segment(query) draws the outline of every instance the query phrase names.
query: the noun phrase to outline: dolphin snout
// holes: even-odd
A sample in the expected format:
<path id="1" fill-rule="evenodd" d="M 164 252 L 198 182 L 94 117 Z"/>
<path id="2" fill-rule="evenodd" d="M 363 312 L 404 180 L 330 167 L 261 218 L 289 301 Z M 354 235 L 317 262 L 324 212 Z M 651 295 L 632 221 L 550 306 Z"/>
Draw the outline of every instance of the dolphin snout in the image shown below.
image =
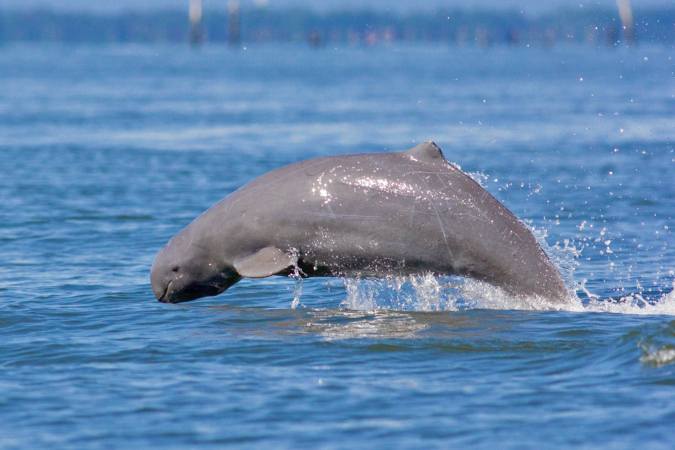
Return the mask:
<path id="1" fill-rule="evenodd" d="M 165 267 L 155 264 L 151 271 L 151 281 L 153 292 L 157 300 L 164 303 L 177 303 L 189 301 L 202 297 L 218 295 L 238 281 L 240 277 L 232 273 L 219 273 L 213 276 L 207 278 L 201 277 L 196 277 L 188 272 L 184 272 L 178 267 L 173 266 Z"/>
<path id="2" fill-rule="evenodd" d="M 172 293 L 176 278 L 179 274 L 180 268 L 166 257 L 165 252 L 160 252 L 155 259 L 151 269 L 151 286 L 156 299 L 162 302 L 168 302 Z"/>
<path id="3" fill-rule="evenodd" d="M 158 289 L 154 291 L 156 297 L 158 301 L 165 303 L 169 303 L 170 301 L 171 286 L 174 280 L 170 280 L 166 285 L 163 290 Z"/>
<path id="4" fill-rule="evenodd" d="M 171 273 L 163 276 L 159 270 L 157 276 L 153 270 L 151 278 L 153 292 L 157 300 L 163 303 L 176 303 L 184 300 L 184 287 L 180 287 L 184 284 L 180 280 L 181 277 L 175 273 Z"/>
<path id="5" fill-rule="evenodd" d="M 173 279 L 168 278 L 160 270 L 153 266 L 151 273 L 151 284 L 153 292 L 157 300 L 161 301 L 165 301 L 170 290 Z"/>
<path id="6" fill-rule="evenodd" d="M 183 232 L 171 240 L 156 256 L 152 266 L 150 276 L 153 293 L 157 300 L 164 303 L 177 303 L 189 301 L 202 297 L 218 295 L 241 278 L 235 270 L 213 256 L 208 247 L 196 244 L 184 237 Z"/>

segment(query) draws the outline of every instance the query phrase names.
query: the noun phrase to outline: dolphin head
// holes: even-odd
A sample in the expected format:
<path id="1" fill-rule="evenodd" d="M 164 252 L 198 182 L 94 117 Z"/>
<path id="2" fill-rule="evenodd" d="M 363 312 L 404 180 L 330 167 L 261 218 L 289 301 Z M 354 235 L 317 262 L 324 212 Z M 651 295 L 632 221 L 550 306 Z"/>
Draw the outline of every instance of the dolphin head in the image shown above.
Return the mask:
<path id="1" fill-rule="evenodd" d="M 210 237 L 202 228 L 197 220 L 184 229 L 167 243 L 156 256 L 151 269 L 151 282 L 153 291 L 159 302 L 176 303 L 193 300 L 201 297 L 218 295 L 237 282 L 241 278 L 233 267 L 225 260 L 223 253 Z"/>

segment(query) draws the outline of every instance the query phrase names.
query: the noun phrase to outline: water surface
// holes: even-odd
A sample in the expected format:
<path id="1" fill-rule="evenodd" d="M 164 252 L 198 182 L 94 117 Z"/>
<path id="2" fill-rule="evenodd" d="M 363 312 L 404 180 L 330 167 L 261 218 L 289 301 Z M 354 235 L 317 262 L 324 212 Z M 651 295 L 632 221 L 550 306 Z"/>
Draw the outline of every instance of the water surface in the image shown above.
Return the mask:
<path id="1" fill-rule="evenodd" d="M 672 230 L 675 207 L 675 66 L 673 49 L 644 47 L 612 50 L 574 47 L 465 49 L 435 47 L 326 48 L 314 51 L 298 46 L 250 47 L 239 52 L 211 46 L 197 51 L 171 46 L 58 47 L 0 46 L 0 200 L 0 448 L 221 447 L 226 444 L 255 447 L 385 447 L 568 448 L 673 448 L 675 415 L 675 249 Z M 442 279 L 365 281 L 318 279 L 301 284 L 285 278 L 244 281 L 220 296 L 178 306 L 154 302 L 148 279 L 151 259 L 164 242 L 206 208 L 253 177 L 284 164 L 320 155 L 399 150 L 426 139 L 436 140 L 449 159 L 459 164 L 536 231 L 579 298 L 559 308 L 505 297 L 478 284 Z"/>

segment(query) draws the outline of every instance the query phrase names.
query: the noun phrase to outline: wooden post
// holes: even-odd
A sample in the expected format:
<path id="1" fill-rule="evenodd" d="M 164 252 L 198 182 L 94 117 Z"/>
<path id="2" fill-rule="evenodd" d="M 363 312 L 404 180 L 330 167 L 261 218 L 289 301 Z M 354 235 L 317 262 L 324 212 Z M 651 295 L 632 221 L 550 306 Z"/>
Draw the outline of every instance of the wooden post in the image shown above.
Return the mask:
<path id="1" fill-rule="evenodd" d="M 241 39 L 241 25 L 240 8 L 240 4 L 238 0 L 228 0 L 228 30 L 227 34 L 228 38 L 228 43 L 233 46 L 239 46 Z"/>
<path id="2" fill-rule="evenodd" d="M 189 35 L 190 42 L 193 46 L 200 45 L 203 41 L 204 36 L 203 34 L 202 21 L 203 13 L 202 0 L 189 0 L 189 5 L 190 37 Z"/>

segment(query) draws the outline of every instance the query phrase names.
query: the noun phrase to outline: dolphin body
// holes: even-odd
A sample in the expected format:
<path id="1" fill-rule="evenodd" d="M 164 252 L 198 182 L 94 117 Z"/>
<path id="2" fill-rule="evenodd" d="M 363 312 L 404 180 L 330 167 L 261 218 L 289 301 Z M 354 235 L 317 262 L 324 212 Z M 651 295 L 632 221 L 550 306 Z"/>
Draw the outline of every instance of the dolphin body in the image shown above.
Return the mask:
<path id="1" fill-rule="evenodd" d="M 324 157 L 288 165 L 260 176 L 211 207 L 170 240 L 155 258 L 151 272 L 152 288 L 157 299 L 163 302 L 176 303 L 219 294 L 244 277 L 257 278 L 295 273 L 305 276 L 375 276 L 431 273 L 461 275 L 483 280 L 518 296 L 534 296 L 561 303 L 568 295 L 560 274 L 527 228 L 504 206 L 476 182 L 444 158 L 441 149 L 432 141 L 402 152 Z"/>

